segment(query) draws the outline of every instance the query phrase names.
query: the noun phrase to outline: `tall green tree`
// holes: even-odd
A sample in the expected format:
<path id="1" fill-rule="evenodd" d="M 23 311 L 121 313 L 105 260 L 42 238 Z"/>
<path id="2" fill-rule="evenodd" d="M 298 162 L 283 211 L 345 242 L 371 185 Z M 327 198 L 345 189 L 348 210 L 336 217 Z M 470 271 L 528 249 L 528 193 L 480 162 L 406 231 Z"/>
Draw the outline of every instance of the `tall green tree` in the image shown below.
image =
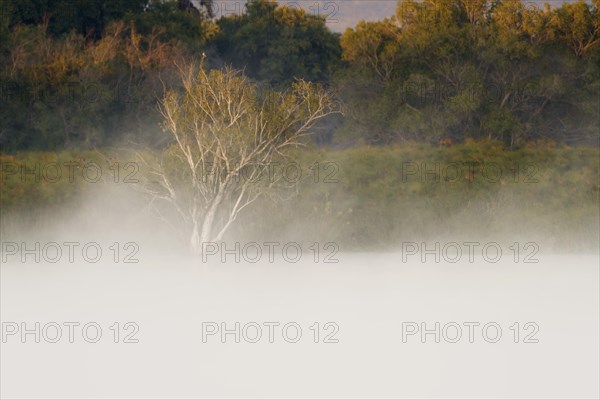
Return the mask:
<path id="1" fill-rule="evenodd" d="M 268 0 L 250 0 L 246 5 L 246 12 L 240 15 L 225 16 L 218 20 L 220 32 L 213 42 L 224 63 L 233 65 L 238 68 L 243 68 L 248 76 L 263 81 L 279 84 L 288 84 L 297 78 L 312 81 L 325 81 L 330 77 L 339 59 L 341 53 L 338 36 L 330 31 L 326 25 L 324 17 L 311 16 L 299 8 L 283 6 L 278 6 L 276 1 Z"/>

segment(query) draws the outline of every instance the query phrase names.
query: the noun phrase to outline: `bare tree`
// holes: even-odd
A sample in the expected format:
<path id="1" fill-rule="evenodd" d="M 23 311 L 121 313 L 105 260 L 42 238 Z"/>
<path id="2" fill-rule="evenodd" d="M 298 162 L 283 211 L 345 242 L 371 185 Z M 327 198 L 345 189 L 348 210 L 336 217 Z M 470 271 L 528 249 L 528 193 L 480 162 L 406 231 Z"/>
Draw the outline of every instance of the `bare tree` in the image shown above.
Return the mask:
<path id="1" fill-rule="evenodd" d="M 180 69 L 182 89 L 168 91 L 159 106 L 164 119 L 163 129 L 172 135 L 173 143 L 154 161 L 142 157 L 153 178 L 144 182 L 144 190 L 151 195 L 152 204 L 166 203 L 172 217 L 164 219 L 179 227 L 184 226 L 192 254 L 200 255 L 202 251 L 202 243 L 220 241 L 239 213 L 255 201 L 275 180 L 269 169 L 275 159 L 285 156 L 287 149 L 303 144 L 315 123 L 326 116 L 337 112 L 337 108 L 326 90 L 319 85 L 297 80 L 289 90 L 282 92 L 270 91 L 263 93 L 239 71 L 228 68 L 208 72 L 200 65 Z M 264 178 L 268 170 L 267 185 Z"/>

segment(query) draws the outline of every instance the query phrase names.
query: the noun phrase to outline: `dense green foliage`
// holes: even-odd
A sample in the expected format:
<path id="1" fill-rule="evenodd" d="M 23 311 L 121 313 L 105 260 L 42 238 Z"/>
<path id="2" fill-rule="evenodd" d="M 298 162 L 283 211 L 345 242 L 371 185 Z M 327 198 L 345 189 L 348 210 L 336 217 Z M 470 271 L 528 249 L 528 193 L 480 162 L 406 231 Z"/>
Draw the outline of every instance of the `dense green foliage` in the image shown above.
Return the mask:
<path id="1" fill-rule="evenodd" d="M 245 71 L 248 76 L 267 85 L 287 86 L 299 78 L 324 83 L 337 94 L 345 110 L 344 118 L 332 118 L 321 125 L 320 142 L 344 146 L 355 144 L 387 144 L 407 141 L 457 143 L 469 138 L 498 140 L 513 148 L 531 140 L 550 139 L 560 142 L 598 145 L 599 129 L 598 94 L 600 90 L 600 18 L 598 0 L 535 8 L 518 0 L 461 0 L 399 1 L 396 15 L 379 22 L 361 22 L 341 35 L 330 32 L 323 17 L 313 16 L 295 7 L 278 6 L 272 0 L 250 0 L 243 15 L 227 15 L 215 20 L 212 16 L 212 1 L 158 0 L 82 1 L 0 0 L 0 42 L 0 145 L 3 152 L 31 149 L 91 148 L 129 141 L 154 145 L 162 143 L 156 102 L 167 89 L 179 86 L 174 76 L 179 66 L 207 55 L 206 65 L 215 68 L 230 64 Z"/>
<path id="2" fill-rule="evenodd" d="M 163 91 L 163 82 L 169 82 L 169 71 L 174 69 L 173 61 L 181 57 L 181 50 L 176 46 L 160 42 L 138 34 L 134 27 L 128 27 L 121 23 L 115 23 L 105 33 L 104 38 L 87 44 L 83 37 L 75 34 L 69 34 L 59 39 L 49 38 L 43 26 L 22 26 L 12 30 L 9 36 L 10 53 L 4 58 L 0 75 L 2 85 L 0 145 L 4 151 L 13 151 L 17 149 L 52 149 L 101 146 L 131 137 L 139 138 L 157 129 L 158 117 L 155 107 L 157 96 Z"/>
<path id="3" fill-rule="evenodd" d="M 259 80 L 276 84 L 289 84 L 296 78 L 314 81 L 325 81 L 330 77 L 339 60 L 341 53 L 338 37 L 327 29 L 324 17 L 310 16 L 303 10 L 297 8 L 277 7 L 276 2 L 253 1 L 247 4 L 247 12 L 242 15 L 223 18 L 218 21 L 219 33 L 215 38 L 214 43 L 218 52 L 225 61 L 245 70 L 248 75 Z"/>
<path id="4" fill-rule="evenodd" d="M 49 33 L 56 36 L 73 32 L 94 39 L 98 39 L 102 36 L 104 31 L 112 21 L 136 19 L 144 21 L 147 26 L 150 22 L 156 26 L 166 28 L 171 36 L 184 33 L 189 37 L 196 38 L 195 25 L 199 24 L 200 19 L 191 17 L 207 17 L 212 16 L 212 0 L 202 0 L 200 9 L 195 8 L 189 0 L 182 0 L 166 2 L 158 0 L 24 0 L 15 1 L 2 0 L 0 6 L 3 11 L 8 17 L 8 26 L 12 28 L 18 25 L 34 25 L 47 24 Z"/>
<path id="5" fill-rule="evenodd" d="M 532 8 L 517 0 L 492 2 L 484 0 L 433 0 L 426 2 L 400 1 L 396 16 L 379 22 L 359 23 L 356 28 L 347 30 L 341 40 L 346 68 L 340 72 L 338 81 L 342 96 L 348 107 L 347 131 L 370 143 L 387 143 L 399 140 L 426 140 L 484 138 L 500 140 L 510 146 L 532 139 L 547 138 L 572 141 L 587 140 L 597 144 L 598 132 L 598 94 L 600 90 L 600 17 L 597 0 L 593 6 L 584 2 L 563 5 L 559 8 Z"/>

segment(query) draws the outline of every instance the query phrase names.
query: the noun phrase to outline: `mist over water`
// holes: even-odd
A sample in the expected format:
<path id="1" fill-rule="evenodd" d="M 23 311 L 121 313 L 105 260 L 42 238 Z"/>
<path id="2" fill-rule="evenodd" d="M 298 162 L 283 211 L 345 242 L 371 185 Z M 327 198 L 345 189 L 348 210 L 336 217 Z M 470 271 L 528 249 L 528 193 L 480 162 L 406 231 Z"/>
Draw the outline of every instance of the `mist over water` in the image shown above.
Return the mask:
<path id="1" fill-rule="evenodd" d="M 262 237 L 254 240 L 264 252 L 255 263 L 256 249 L 235 252 L 235 238 L 207 258 L 187 256 L 187 247 L 143 207 L 143 201 L 129 187 L 99 187 L 93 190 L 65 215 L 46 215 L 33 230 L 4 222 L 3 242 L 26 242 L 29 250 L 39 241 L 41 262 L 35 262 L 35 252 L 25 256 L 3 254 L 1 273 L 2 353 L 2 396 L 6 398 L 287 398 L 296 397 L 373 398 L 480 398 L 484 397 L 555 398 L 594 398 L 598 396 L 599 256 L 594 250 L 558 254 L 540 241 L 538 250 L 521 248 L 517 258 L 507 242 L 497 241 L 504 254 L 497 260 L 494 248 L 482 254 L 483 238 L 471 257 L 462 242 L 478 240 L 474 234 L 454 238 L 463 251 L 461 257 L 440 238 L 390 246 L 386 251 L 357 252 L 340 246 L 335 252 L 319 243 L 318 258 L 311 243 L 297 240 L 303 255 L 296 261 L 296 247 L 283 254 L 283 236 L 270 259 Z M 103 250 L 97 263 L 84 259 L 82 245 L 93 242 Z M 61 245 L 63 256 L 53 264 L 54 249 L 41 250 L 49 241 Z M 77 242 L 71 263 L 65 251 L 64 242 Z M 237 241 L 241 248 L 252 241 Z M 62 329 L 58 340 L 56 325 Z"/>

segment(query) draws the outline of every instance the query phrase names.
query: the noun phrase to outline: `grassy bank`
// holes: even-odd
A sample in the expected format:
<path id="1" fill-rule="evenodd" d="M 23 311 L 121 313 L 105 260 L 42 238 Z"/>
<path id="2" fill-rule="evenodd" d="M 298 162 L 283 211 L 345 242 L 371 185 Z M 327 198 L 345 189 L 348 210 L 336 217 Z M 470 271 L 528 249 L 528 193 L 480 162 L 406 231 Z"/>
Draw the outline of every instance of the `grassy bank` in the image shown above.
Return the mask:
<path id="1" fill-rule="evenodd" d="M 334 242 L 344 249 L 385 249 L 403 241 L 434 239 L 528 241 L 545 241 L 558 248 L 595 248 L 598 242 L 600 156 L 599 149 L 561 146 L 550 143 L 535 143 L 511 151 L 494 142 L 469 142 L 449 147 L 414 144 L 383 148 L 375 147 L 356 148 L 339 151 L 305 150 L 295 156 L 304 167 L 302 180 L 293 172 L 289 173 L 296 195 L 287 200 L 268 197 L 240 217 L 228 238 Z M 141 173 L 125 160 L 110 160 L 96 152 L 28 153 L 1 156 L 0 205 L 4 216 L 25 215 L 31 220 L 77 208 L 86 192 L 101 188 L 98 184 L 116 182 L 123 183 Z M 84 167 L 91 162 L 99 166 L 102 176 L 97 180 L 97 168 Z M 62 165 L 60 178 L 56 179 L 56 168 L 52 164 Z M 21 166 L 30 173 L 21 174 Z"/>

